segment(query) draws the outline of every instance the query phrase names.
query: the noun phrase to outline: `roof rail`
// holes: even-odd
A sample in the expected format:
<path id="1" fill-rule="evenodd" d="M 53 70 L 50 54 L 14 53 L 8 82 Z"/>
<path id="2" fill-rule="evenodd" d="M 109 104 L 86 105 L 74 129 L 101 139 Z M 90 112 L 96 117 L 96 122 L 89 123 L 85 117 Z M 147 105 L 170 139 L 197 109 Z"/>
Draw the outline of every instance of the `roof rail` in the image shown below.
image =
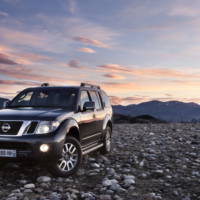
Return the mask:
<path id="1" fill-rule="evenodd" d="M 49 83 L 43 83 L 42 82 L 41 87 L 48 87 L 49 85 Z"/>
<path id="2" fill-rule="evenodd" d="M 81 85 L 79 86 L 84 87 L 88 87 L 100 89 L 100 86 L 95 85 L 86 83 L 81 83 Z"/>

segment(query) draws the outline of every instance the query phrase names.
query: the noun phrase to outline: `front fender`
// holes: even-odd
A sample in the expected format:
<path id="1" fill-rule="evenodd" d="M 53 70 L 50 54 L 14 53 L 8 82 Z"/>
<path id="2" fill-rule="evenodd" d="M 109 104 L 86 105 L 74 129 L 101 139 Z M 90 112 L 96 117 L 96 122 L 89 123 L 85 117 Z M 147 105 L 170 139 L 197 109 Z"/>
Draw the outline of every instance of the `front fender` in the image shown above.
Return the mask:
<path id="1" fill-rule="evenodd" d="M 72 118 L 67 118 L 69 119 L 66 119 L 61 123 L 59 128 L 58 129 L 55 134 L 55 136 L 57 139 L 59 141 L 64 143 L 66 136 L 69 131 L 73 126 L 74 129 L 74 127 L 78 128 L 76 129 L 79 130 L 79 126 L 76 120 Z"/>

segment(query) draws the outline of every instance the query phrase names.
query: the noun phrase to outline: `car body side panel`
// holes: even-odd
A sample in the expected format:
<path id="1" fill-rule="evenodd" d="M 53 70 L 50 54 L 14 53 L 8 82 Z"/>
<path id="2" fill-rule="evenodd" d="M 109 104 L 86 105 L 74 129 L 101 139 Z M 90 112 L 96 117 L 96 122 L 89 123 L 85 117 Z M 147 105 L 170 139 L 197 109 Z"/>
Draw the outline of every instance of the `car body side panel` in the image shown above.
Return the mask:
<path id="1" fill-rule="evenodd" d="M 102 130 L 104 131 L 106 128 L 109 121 L 112 123 L 112 108 L 105 108 L 106 112 L 105 111 L 106 115 L 105 118 L 104 118 Z"/>

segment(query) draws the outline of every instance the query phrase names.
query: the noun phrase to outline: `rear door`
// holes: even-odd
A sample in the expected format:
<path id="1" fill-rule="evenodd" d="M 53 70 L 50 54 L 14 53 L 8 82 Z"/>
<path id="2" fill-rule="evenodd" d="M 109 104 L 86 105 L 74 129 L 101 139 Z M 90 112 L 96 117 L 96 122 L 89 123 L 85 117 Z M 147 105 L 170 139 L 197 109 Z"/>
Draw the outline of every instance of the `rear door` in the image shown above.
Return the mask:
<path id="1" fill-rule="evenodd" d="M 96 140 L 100 139 L 102 135 L 103 122 L 105 115 L 105 111 L 104 113 L 102 102 L 99 95 L 97 91 L 93 90 L 89 91 L 89 93 L 92 101 L 96 102 L 95 103 L 95 133 L 96 133 L 94 137 L 95 137 Z"/>

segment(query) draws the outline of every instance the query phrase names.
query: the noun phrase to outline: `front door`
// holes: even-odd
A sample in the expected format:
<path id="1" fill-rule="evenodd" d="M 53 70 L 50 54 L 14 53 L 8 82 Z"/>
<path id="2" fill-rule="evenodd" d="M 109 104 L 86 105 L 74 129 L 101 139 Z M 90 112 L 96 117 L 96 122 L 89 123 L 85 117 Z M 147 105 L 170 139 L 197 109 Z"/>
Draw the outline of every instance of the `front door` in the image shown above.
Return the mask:
<path id="1" fill-rule="evenodd" d="M 79 105 L 81 114 L 80 117 L 80 122 L 79 126 L 80 132 L 81 141 L 82 145 L 88 144 L 92 142 L 92 137 L 91 137 L 95 132 L 95 112 L 93 111 L 83 111 L 83 106 L 85 102 L 91 101 L 87 91 L 86 90 L 82 90 L 80 96 L 80 100 Z"/>

